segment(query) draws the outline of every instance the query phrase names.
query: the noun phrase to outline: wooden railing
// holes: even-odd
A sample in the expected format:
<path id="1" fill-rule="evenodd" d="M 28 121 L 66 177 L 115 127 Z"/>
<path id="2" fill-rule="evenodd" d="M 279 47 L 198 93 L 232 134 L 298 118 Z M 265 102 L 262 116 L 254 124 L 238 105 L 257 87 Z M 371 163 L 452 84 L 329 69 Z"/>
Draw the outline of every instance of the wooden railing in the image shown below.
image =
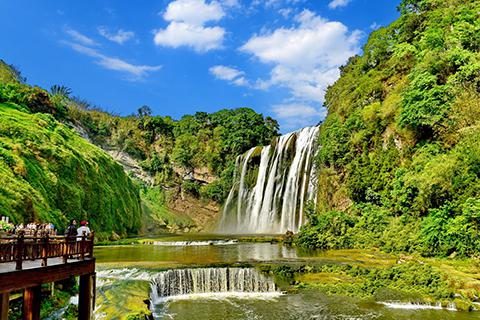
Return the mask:
<path id="1" fill-rule="evenodd" d="M 0 237 L 0 263 L 11 262 L 16 262 L 16 270 L 22 270 L 22 265 L 24 261 L 29 261 L 42 260 L 42 266 L 47 266 L 49 258 L 62 257 L 64 263 L 68 263 L 68 259 L 77 259 L 82 260 L 93 257 L 94 234 L 93 232 L 89 235 L 78 236 L 71 237 L 42 235 L 44 236 L 27 236 L 22 233 L 15 236 L 10 236 Z"/>

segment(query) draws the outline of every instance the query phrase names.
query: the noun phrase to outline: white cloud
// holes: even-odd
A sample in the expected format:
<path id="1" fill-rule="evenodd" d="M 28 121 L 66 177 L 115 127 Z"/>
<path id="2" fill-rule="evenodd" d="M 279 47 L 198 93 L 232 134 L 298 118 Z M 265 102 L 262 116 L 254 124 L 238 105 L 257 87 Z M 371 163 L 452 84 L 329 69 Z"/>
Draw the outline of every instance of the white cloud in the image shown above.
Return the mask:
<path id="1" fill-rule="evenodd" d="M 328 5 L 330 9 L 335 9 L 339 7 L 345 7 L 352 1 L 350 0 L 332 0 Z"/>
<path id="2" fill-rule="evenodd" d="M 288 18 L 291 13 L 292 13 L 293 9 L 289 8 L 281 8 L 283 9 L 279 9 L 278 12 L 281 15 L 286 19 Z"/>
<path id="3" fill-rule="evenodd" d="M 210 50 L 219 48 L 222 46 L 225 30 L 220 27 L 204 27 L 181 22 L 171 22 L 166 29 L 159 30 L 155 33 L 154 40 L 154 44 L 176 48 L 183 46 L 187 46 L 192 48 L 198 52 L 205 52 Z"/>
<path id="4" fill-rule="evenodd" d="M 271 65 L 270 77 L 265 80 L 257 80 L 256 87 L 260 89 L 267 89 L 271 87 L 280 87 L 287 88 L 291 95 L 288 104 L 282 104 L 282 108 L 276 107 L 274 113 L 281 115 L 279 118 L 290 125 L 295 121 L 305 123 L 307 117 L 313 122 L 318 122 L 318 108 L 323 104 L 325 92 L 328 86 L 334 83 L 339 76 L 339 67 L 345 63 L 349 57 L 359 53 L 360 49 L 359 41 L 363 33 L 357 30 L 350 32 L 346 26 L 339 22 L 329 21 L 307 10 L 305 10 L 295 17 L 296 26 L 289 28 L 282 27 L 264 34 L 252 36 L 239 50 L 251 54 L 267 65 Z M 285 112 L 287 105 L 294 106 L 287 110 L 302 110 L 302 113 Z M 306 107 L 317 112 L 305 112 Z M 298 121 L 293 119 L 301 117 Z"/>
<path id="5" fill-rule="evenodd" d="M 325 110 L 320 110 L 311 106 L 306 104 L 296 103 L 289 104 L 283 104 L 275 105 L 270 109 L 273 113 L 275 118 L 279 119 L 282 124 L 282 128 L 288 130 L 294 130 L 303 127 L 318 123 L 320 119 L 325 116 Z M 312 119 L 317 119 L 315 120 L 312 123 Z"/>
<path id="6" fill-rule="evenodd" d="M 135 36 L 134 32 L 130 31 L 125 31 L 121 29 L 114 33 L 111 33 L 106 27 L 100 26 L 98 29 L 99 34 L 111 41 L 120 44 L 122 44 L 129 40 L 134 38 Z"/>
<path id="7" fill-rule="evenodd" d="M 220 65 L 210 67 L 209 72 L 213 75 L 218 79 L 228 81 L 233 84 L 239 86 L 248 86 L 249 84 L 245 77 L 244 78 L 245 73 L 244 72 L 234 68 L 226 66 Z"/>
<path id="8" fill-rule="evenodd" d="M 190 24 L 199 26 L 209 21 L 217 21 L 223 18 L 225 14 L 221 6 L 218 2 L 214 1 L 207 3 L 203 0 L 176 0 L 169 4 L 163 16 L 166 21 L 184 22 Z"/>
<path id="9" fill-rule="evenodd" d="M 272 70 L 270 74 L 270 79 L 262 82 L 263 89 L 266 89 L 272 86 L 279 86 L 289 88 L 294 99 L 302 101 L 312 101 L 318 103 L 323 104 L 325 92 L 327 87 L 336 81 L 339 76 L 339 69 L 335 67 L 330 68 L 330 69 L 317 67 L 310 70 L 291 68 L 281 65 L 277 65 Z"/>
<path id="10" fill-rule="evenodd" d="M 358 42 L 360 34 L 357 30 L 349 34 L 347 27 L 341 23 L 328 21 L 313 14 L 312 12 L 305 10 L 295 18 L 300 23 L 298 27 L 289 29 L 283 28 L 279 28 L 269 34 L 251 37 L 239 50 L 253 54 L 263 62 L 268 63 L 272 63 L 296 68 L 309 69 L 315 66 L 337 67 L 344 63 L 349 57 L 359 52 Z"/>
<path id="11" fill-rule="evenodd" d="M 98 50 L 90 48 L 80 44 L 75 43 L 65 42 L 68 45 L 74 50 L 78 52 L 96 59 L 96 63 L 105 68 L 111 70 L 113 70 L 125 73 L 129 75 L 129 80 L 141 80 L 151 72 L 157 71 L 161 69 L 161 66 L 136 65 L 127 62 L 121 59 L 114 57 L 107 56 L 99 52 Z"/>
<path id="12" fill-rule="evenodd" d="M 99 44 L 92 39 L 73 29 L 69 28 L 65 28 L 65 33 L 66 33 L 75 41 L 84 45 L 91 46 L 96 46 Z"/>
<path id="13" fill-rule="evenodd" d="M 370 29 L 372 30 L 376 30 L 382 27 L 382 25 L 377 23 L 378 22 L 374 22 L 370 25 Z"/>
<path id="14" fill-rule="evenodd" d="M 225 15 L 224 6 L 229 7 L 238 5 L 237 0 L 225 0 L 221 3 L 216 1 L 211 1 L 208 3 L 204 0 L 176 0 L 169 3 L 163 17 L 165 20 L 170 22 L 166 29 L 155 30 L 154 41 L 155 45 L 177 48 L 183 46 L 191 47 L 198 52 L 205 52 L 222 47 L 225 34 L 225 29 L 218 26 L 206 26 L 206 23 L 221 20 Z"/>
<path id="15" fill-rule="evenodd" d="M 239 7 L 241 6 L 239 1 L 237 0 L 220 0 L 221 4 L 225 7 Z"/>
<path id="16" fill-rule="evenodd" d="M 262 5 L 266 8 L 278 7 L 282 5 L 292 5 L 300 3 L 305 2 L 305 0 L 253 0 L 251 4 L 252 7 L 256 7 Z"/>

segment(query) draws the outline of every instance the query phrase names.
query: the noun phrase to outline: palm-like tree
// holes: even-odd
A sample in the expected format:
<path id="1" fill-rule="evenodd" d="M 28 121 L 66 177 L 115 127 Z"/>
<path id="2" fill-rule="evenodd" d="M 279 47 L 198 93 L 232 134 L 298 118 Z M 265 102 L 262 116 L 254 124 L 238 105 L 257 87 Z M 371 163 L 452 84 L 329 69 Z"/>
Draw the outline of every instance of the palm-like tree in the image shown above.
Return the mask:
<path id="1" fill-rule="evenodd" d="M 53 95 L 60 95 L 65 97 L 69 97 L 72 92 L 73 91 L 69 88 L 63 85 L 53 85 L 50 90 Z"/>

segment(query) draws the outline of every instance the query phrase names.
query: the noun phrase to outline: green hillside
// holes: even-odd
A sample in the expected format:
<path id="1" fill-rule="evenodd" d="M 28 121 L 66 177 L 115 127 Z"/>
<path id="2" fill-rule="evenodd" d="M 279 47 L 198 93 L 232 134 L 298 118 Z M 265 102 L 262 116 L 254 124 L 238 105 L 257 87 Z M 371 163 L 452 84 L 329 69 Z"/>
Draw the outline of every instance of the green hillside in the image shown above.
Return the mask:
<path id="1" fill-rule="evenodd" d="M 94 229 L 106 234 L 112 231 L 121 234 L 133 233 L 138 230 L 140 222 L 140 201 L 138 189 L 127 176 L 120 165 L 100 149 L 87 142 L 76 133 L 56 120 L 52 115 L 43 113 L 32 114 L 27 108 L 11 103 L 0 103 L 0 202 L 1 214 L 8 216 L 15 222 L 52 222 L 60 229 L 65 228 L 70 218 L 89 219 Z"/>
<path id="2" fill-rule="evenodd" d="M 318 208 L 309 210 L 310 224 L 302 231 L 299 241 L 304 246 L 326 248 L 379 247 L 388 251 L 420 252 L 426 255 L 448 256 L 453 255 L 472 256 L 480 253 L 480 2 L 469 0 L 404 0 L 400 6 L 401 16 L 397 21 L 372 33 L 362 55 L 354 57 L 341 70 L 341 77 L 326 93 L 327 117 L 321 128 L 320 141 L 322 148 L 316 161 L 320 169 Z"/>

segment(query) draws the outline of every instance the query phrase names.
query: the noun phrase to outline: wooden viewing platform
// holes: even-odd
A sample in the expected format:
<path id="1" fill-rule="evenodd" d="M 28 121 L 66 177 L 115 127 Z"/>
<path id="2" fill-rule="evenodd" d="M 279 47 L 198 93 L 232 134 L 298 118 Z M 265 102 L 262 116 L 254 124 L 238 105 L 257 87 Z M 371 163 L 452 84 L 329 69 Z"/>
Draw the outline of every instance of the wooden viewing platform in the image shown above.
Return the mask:
<path id="1" fill-rule="evenodd" d="M 87 320 L 92 320 L 95 297 L 95 259 L 93 254 L 94 235 L 76 237 L 54 236 L 28 236 L 22 235 L 0 237 L 0 320 L 7 320 L 8 318 L 10 292 L 23 290 L 23 320 L 40 320 L 41 288 L 42 284 L 60 281 L 73 276 L 79 276 L 79 303 L 78 307 L 79 313 L 78 319 Z"/>

